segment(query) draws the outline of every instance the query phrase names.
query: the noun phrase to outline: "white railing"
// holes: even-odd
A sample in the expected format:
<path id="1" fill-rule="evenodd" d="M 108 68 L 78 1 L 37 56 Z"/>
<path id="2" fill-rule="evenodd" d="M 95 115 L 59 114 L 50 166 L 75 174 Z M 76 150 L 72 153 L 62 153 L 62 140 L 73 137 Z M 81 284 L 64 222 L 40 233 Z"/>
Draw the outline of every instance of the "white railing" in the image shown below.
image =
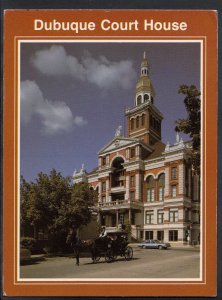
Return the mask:
<path id="1" fill-rule="evenodd" d="M 132 204 L 138 204 L 136 205 L 140 204 L 136 201 L 132 200 L 117 200 L 115 201 L 105 202 L 101 203 L 103 202 L 98 203 L 98 206 L 101 207 L 110 207 L 125 206 L 129 207 L 131 203 Z"/>
<path id="2" fill-rule="evenodd" d="M 116 192 L 125 191 L 125 186 L 124 185 L 120 185 L 120 186 L 111 187 L 111 192 Z"/>

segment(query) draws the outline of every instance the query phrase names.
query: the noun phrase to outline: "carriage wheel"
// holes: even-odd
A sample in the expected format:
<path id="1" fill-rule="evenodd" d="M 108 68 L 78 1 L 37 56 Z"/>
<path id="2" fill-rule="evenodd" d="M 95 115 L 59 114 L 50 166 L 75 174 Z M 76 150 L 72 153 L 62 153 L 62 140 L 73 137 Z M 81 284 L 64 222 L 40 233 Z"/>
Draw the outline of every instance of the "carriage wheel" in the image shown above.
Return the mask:
<path id="1" fill-rule="evenodd" d="M 105 252 L 105 260 L 107 263 L 111 262 L 115 259 L 113 254 L 112 250 L 108 249 L 110 250 L 107 250 L 106 254 Z"/>
<path id="2" fill-rule="evenodd" d="M 128 245 L 125 249 L 125 251 L 124 255 L 126 260 L 129 260 L 133 258 L 133 249 L 129 246 Z"/>

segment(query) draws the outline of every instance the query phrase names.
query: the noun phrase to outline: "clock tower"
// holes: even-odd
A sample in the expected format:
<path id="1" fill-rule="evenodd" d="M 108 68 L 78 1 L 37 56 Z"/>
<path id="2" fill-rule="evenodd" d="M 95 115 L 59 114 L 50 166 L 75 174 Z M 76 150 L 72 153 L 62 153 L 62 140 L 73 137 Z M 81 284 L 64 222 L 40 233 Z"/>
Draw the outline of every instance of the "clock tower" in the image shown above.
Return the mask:
<path id="1" fill-rule="evenodd" d="M 128 126 L 128 136 L 131 138 L 137 138 L 147 144 L 152 145 L 161 140 L 161 124 L 163 117 L 161 113 L 156 107 L 154 103 L 155 91 L 150 78 L 150 67 L 146 56 L 146 52 L 144 52 L 142 62 L 141 64 L 140 77 L 136 85 L 134 107 L 130 109 L 126 110 L 126 114 Z"/>

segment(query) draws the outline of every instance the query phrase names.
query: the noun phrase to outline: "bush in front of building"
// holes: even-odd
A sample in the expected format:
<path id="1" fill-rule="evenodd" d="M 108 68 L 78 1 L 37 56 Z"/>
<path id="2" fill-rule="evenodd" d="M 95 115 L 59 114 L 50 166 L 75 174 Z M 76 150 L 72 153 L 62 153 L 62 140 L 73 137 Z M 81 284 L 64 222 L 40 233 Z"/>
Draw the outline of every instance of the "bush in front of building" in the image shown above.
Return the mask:
<path id="1" fill-rule="evenodd" d="M 20 245 L 22 248 L 26 248 L 26 249 L 30 250 L 31 254 L 39 254 L 44 253 L 43 247 L 42 246 L 40 242 L 35 239 L 31 237 L 22 237 L 20 241 Z"/>

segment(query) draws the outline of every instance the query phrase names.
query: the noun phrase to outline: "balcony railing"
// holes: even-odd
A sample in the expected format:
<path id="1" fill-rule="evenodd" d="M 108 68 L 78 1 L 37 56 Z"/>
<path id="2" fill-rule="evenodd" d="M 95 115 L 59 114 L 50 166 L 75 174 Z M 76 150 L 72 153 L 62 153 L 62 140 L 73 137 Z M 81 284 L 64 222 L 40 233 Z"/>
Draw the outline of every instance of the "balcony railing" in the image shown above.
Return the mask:
<path id="1" fill-rule="evenodd" d="M 137 206 L 141 204 L 137 202 L 139 201 L 131 200 L 115 200 L 117 201 L 103 202 L 99 202 L 98 204 L 99 208 L 116 208 L 123 207 L 128 208 L 132 206 Z"/>
<path id="2" fill-rule="evenodd" d="M 113 193 L 118 192 L 124 192 L 125 190 L 125 189 L 124 185 L 118 185 L 120 186 L 111 187 L 110 191 Z"/>

